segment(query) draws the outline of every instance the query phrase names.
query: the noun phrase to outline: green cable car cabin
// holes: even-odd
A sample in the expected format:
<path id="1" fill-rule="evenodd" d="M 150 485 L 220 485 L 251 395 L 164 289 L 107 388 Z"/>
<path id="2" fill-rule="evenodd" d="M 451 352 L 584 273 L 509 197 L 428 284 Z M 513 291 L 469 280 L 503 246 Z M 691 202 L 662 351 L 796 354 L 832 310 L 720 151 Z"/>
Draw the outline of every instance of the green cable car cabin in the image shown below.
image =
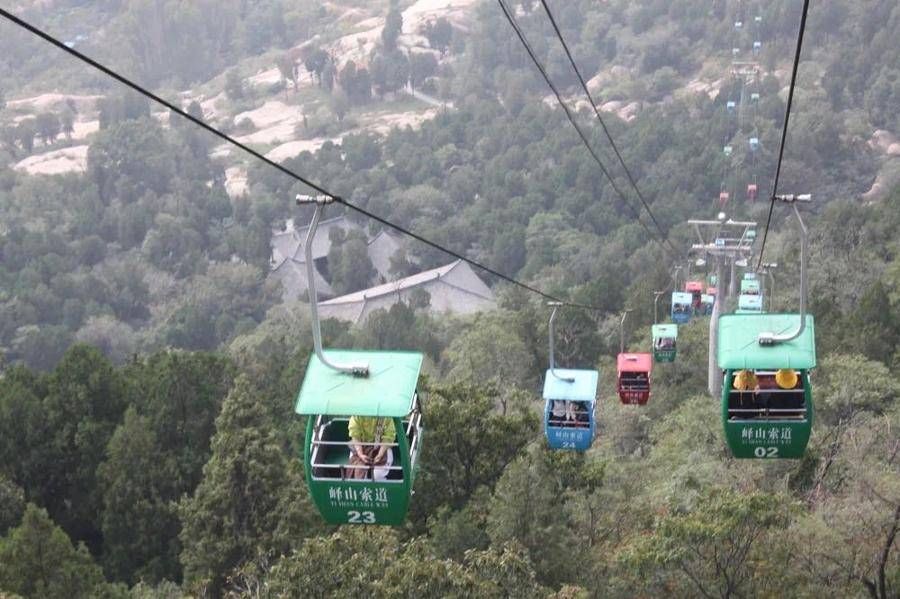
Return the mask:
<path id="1" fill-rule="evenodd" d="M 801 458 L 805 452 L 812 427 L 814 412 L 809 373 L 816 365 L 813 315 L 807 315 L 803 331 L 794 339 L 769 345 L 759 344 L 760 334 L 782 334 L 798 327 L 800 317 L 796 314 L 732 315 L 720 317 L 718 339 L 718 365 L 724 372 L 722 399 L 722 420 L 727 443 L 735 458 Z"/>
<path id="2" fill-rule="evenodd" d="M 421 449 L 423 430 L 417 387 L 423 357 L 421 353 L 405 352 L 325 350 L 326 361 L 347 364 L 366 362 L 368 369 L 368 376 L 358 376 L 328 368 L 314 353 L 310 359 L 294 410 L 307 418 L 303 455 L 306 477 L 312 499 L 325 520 L 332 524 L 366 524 L 401 525 L 406 517 Z M 387 448 L 381 460 L 365 465 L 351 458 L 356 448 Z M 359 440 L 351 438 L 351 431 L 362 433 Z"/>
<path id="3" fill-rule="evenodd" d="M 653 357 L 658 362 L 672 362 L 676 359 L 677 343 L 677 336 L 678 328 L 676 324 L 654 324 L 651 329 L 653 348 Z"/>
<path id="4" fill-rule="evenodd" d="M 763 299 L 761 295 L 740 295 L 738 299 L 738 307 L 735 313 L 738 314 L 758 314 L 763 312 Z"/>
<path id="5" fill-rule="evenodd" d="M 715 293 L 706 293 L 701 296 L 701 303 L 700 316 L 710 316 L 712 315 L 715 303 Z M 708 288 L 707 291 L 711 291 L 715 292 L 715 288 Z"/>
<path id="6" fill-rule="evenodd" d="M 740 295 L 758 295 L 761 293 L 760 284 L 759 280 L 755 279 L 742 279 L 740 286 Z"/>

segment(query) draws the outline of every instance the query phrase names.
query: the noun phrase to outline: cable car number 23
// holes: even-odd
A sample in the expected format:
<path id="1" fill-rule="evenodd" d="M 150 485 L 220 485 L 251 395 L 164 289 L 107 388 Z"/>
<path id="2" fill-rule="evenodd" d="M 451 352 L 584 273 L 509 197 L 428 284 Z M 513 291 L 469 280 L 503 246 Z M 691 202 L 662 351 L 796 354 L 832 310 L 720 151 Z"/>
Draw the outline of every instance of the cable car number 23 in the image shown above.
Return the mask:
<path id="1" fill-rule="evenodd" d="M 376 522 L 374 513 L 370 511 L 365 511 L 361 512 L 357 511 L 348 511 L 347 514 L 348 519 L 348 523 L 359 523 L 372 524 Z"/>
<path id="2" fill-rule="evenodd" d="M 778 457 L 778 447 L 756 447 L 754 450 L 755 457 L 760 458 L 773 458 Z"/>

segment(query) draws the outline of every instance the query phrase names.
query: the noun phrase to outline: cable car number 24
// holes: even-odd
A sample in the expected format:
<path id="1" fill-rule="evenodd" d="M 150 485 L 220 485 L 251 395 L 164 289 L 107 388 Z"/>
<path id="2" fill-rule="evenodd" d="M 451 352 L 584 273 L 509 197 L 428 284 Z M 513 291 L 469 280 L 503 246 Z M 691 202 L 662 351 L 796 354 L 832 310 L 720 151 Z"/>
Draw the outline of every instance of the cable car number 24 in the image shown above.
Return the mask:
<path id="1" fill-rule="evenodd" d="M 347 511 L 348 523 L 357 523 L 374 524 L 376 521 L 374 512 L 366 511 L 361 512 L 357 511 Z"/>
<path id="2" fill-rule="evenodd" d="M 773 458 L 778 457 L 778 447 L 756 447 L 754 450 L 755 457 L 760 458 Z"/>

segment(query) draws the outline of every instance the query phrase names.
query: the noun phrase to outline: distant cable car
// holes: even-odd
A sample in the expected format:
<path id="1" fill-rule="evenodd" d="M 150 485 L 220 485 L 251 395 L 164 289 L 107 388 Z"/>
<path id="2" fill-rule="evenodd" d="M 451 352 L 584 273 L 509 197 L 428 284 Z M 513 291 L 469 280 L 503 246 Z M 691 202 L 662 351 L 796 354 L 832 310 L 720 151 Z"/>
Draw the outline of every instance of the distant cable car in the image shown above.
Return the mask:
<path id="1" fill-rule="evenodd" d="M 759 139 L 756 137 L 750 137 L 749 142 L 750 150 L 755 152 L 759 147 Z"/>
<path id="2" fill-rule="evenodd" d="M 653 357 L 658 362 L 672 362 L 675 360 L 677 351 L 677 336 L 678 328 L 676 324 L 654 324 L 651 329 L 651 333 L 653 346 Z"/>
<path id="3" fill-rule="evenodd" d="M 651 394 L 651 381 L 652 359 L 650 353 L 620 353 L 617 358 L 617 388 L 620 399 L 623 404 L 633 404 L 644 405 L 649 401 Z"/>
<path id="4" fill-rule="evenodd" d="M 423 425 L 417 390 L 423 354 L 410 352 L 323 350 L 317 304 L 312 246 L 324 206 L 334 201 L 330 196 L 297 196 L 297 204 L 315 204 L 315 212 L 304 243 L 315 354 L 310 358 L 296 402 L 295 412 L 306 417 L 306 433 L 303 445 L 303 457 L 310 496 L 325 520 L 332 524 L 364 524 L 401 525 L 406 517 L 422 445 Z"/>
<path id="5" fill-rule="evenodd" d="M 729 199 L 729 192 L 725 191 L 721 191 L 719 195 L 719 199 L 718 199 L 720 207 L 724 208 L 727 203 Z"/>
<path id="6" fill-rule="evenodd" d="M 740 20 L 738 20 L 734 22 L 734 28 L 737 29 L 741 29 L 743 25 L 743 22 Z"/>
<path id="7" fill-rule="evenodd" d="M 736 57 L 740 54 L 740 48 L 736 47 L 733 47 L 732 52 L 733 56 Z"/>
<path id="8" fill-rule="evenodd" d="M 777 343 L 761 343 L 761 339 L 769 339 L 772 331 L 786 331 L 797 326 L 797 314 L 757 314 L 752 315 L 723 315 L 719 322 L 718 365 L 724 372 L 722 399 L 722 420 L 727 443 L 735 458 L 799 458 L 803 456 L 810 436 L 814 413 L 809 371 L 816 366 L 813 316 L 805 316 L 805 324 L 798 337 Z"/>
<path id="9" fill-rule="evenodd" d="M 760 94 L 757 92 L 752 92 L 750 96 L 751 102 L 755 102 L 754 103 L 758 102 L 760 98 Z"/>
<path id="10" fill-rule="evenodd" d="M 673 292 L 671 304 L 671 317 L 672 321 L 678 324 L 685 324 L 689 322 L 692 314 L 692 304 L 693 298 L 691 294 L 682 292 Z"/>
<path id="11" fill-rule="evenodd" d="M 550 367 L 546 372 L 543 390 L 543 397 L 545 401 L 544 420 L 544 430 L 550 448 L 584 451 L 590 448 L 595 432 L 595 407 L 599 377 L 599 370 L 577 370 L 555 368 L 554 333 L 554 322 L 559 302 L 550 302 L 553 309 L 550 319 L 549 330 L 550 347 L 549 351 Z"/>
<path id="12" fill-rule="evenodd" d="M 740 295 L 760 295 L 760 284 L 758 280 L 742 280 L 740 286 Z"/>
<path id="13" fill-rule="evenodd" d="M 756 237 L 756 231 L 753 229 L 751 229 L 747 231 L 745 236 L 747 240 L 751 241 L 751 242 L 755 241 Z"/>
<path id="14" fill-rule="evenodd" d="M 758 15 L 754 17 L 754 21 L 757 23 L 761 23 L 762 21 L 762 17 Z"/>
<path id="15" fill-rule="evenodd" d="M 758 191 L 758 184 L 752 183 L 747 185 L 747 198 L 752 201 L 757 199 Z"/>
<path id="16" fill-rule="evenodd" d="M 700 314 L 703 316 L 708 316 L 712 315 L 714 307 L 715 301 L 715 294 L 708 292 L 714 290 L 714 288 L 709 288 L 707 293 L 702 295 L 701 297 Z"/>
<path id="17" fill-rule="evenodd" d="M 693 280 L 685 283 L 685 292 L 691 294 L 692 298 L 692 307 L 695 312 L 700 308 L 701 299 L 704 289 L 703 281 Z"/>
<path id="18" fill-rule="evenodd" d="M 736 109 L 736 102 L 730 100 L 726 102 L 726 109 L 728 113 L 734 113 Z"/>
<path id="19" fill-rule="evenodd" d="M 724 146 L 723 151 L 723 152 L 725 156 L 731 156 L 731 155 L 733 151 L 733 147 L 729 144 Z"/>
<path id="20" fill-rule="evenodd" d="M 716 274 L 710 274 L 708 278 L 708 288 L 710 287 L 714 287 L 718 284 L 718 279 Z"/>
<path id="21" fill-rule="evenodd" d="M 623 314 L 620 324 L 620 352 L 617 357 L 617 390 L 622 404 L 631 404 L 644 405 L 649 401 L 651 393 L 652 354 L 648 353 L 628 353 L 624 352 L 625 344 L 624 323 L 630 310 L 626 310 Z"/>
<path id="22" fill-rule="evenodd" d="M 738 314 L 759 314 L 763 312 L 762 305 L 763 299 L 761 295 L 747 295 L 743 294 L 739 296 L 738 304 L 738 308 L 735 313 Z"/>
<path id="23" fill-rule="evenodd" d="M 755 54 L 759 54 L 761 50 L 762 46 L 762 42 L 757 40 L 753 42 L 753 51 Z"/>

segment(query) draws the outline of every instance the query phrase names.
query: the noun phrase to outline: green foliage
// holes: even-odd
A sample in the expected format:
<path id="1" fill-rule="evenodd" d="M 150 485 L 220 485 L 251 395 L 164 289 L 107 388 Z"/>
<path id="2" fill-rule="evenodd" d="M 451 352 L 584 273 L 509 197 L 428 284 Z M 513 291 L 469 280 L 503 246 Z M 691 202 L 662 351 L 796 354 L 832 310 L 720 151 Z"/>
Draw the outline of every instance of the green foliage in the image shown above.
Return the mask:
<path id="1" fill-rule="evenodd" d="M 495 408 L 499 401 L 497 392 L 488 387 L 454 384 L 429 388 L 425 403 L 429 424 L 428 443 L 423 445 L 422 465 L 416 481 L 416 498 L 411 507 L 413 521 L 421 522 L 441 505 L 459 508 L 482 486 L 492 487 L 505 468 L 538 430 L 538 417 L 527 407 L 527 397 L 516 393 L 508 399 L 506 413 L 498 412 Z"/>
<path id="2" fill-rule="evenodd" d="M 397 50 L 397 40 L 402 32 L 403 20 L 398 0 L 391 0 L 390 6 L 385 20 L 385 24 L 381 34 L 382 43 L 386 51 L 391 52 Z"/>
<path id="3" fill-rule="evenodd" d="M 11 531 L 7 537 L 0 540 L 0 588 L 27 598 L 37 597 L 56 598 L 83 598 L 103 596 L 121 596 L 125 594 L 112 592 L 104 581 L 101 569 L 94 563 L 83 543 L 74 548 L 65 533 L 55 525 L 44 510 L 30 503 L 25 511 L 21 525 Z"/>
<path id="4" fill-rule="evenodd" d="M 755 560 L 764 559 L 766 543 L 777 538 L 778 532 L 786 527 L 790 517 L 783 498 L 758 492 L 740 492 L 713 488 L 702 495 L 694 508 L 686 512 L 675 511 L 657 517 L 652 534 L 636 538 L 622 555 L 623 562 L 636 570 L 638 576 L 655 572 L 659 584 L 664 586 L 673 585 L 683 593 L 698 593 L 707 597 L 717 596 L 726 597 L 746 593 L 755 572 L 751 565 Z M 756 580 L 752 592 L 765 592 L 766 586 L 773 591 L 779 588 L 778 580 Z"/>
<path id="5" fill-rule="evenodd" d="M 24 495 L 22 489 L 9 480 L 4 476 L 0 474 L 0 536 L 5 535 L 10 528 L 18 525 L 25 508 Z"/>
<path id="6" fill-rule="evenodd" d="M 286 552 L 304 536 L 314 531 L 310 524 L 310 508 L 297 462 L 284 454 L 266 408 L 256 400 L 253 388 L 245 377 L 239 377 L 222 406 L 211 445 L 212 455 L 203 470 L 203 479 L 192 496 L 184 498 L 179 507 L 182 529 L 180 538 L 183 549 L 181 555 L 187 584 L 215 595 L 221 592 L 232 569 L 247 560 Z"/>
<path id="7" fill-rule="evenodd" d="M 336 294 L 340 295 L 367 288 L 374 275 L 375 271 L 368 253 L 368 247 L 365 234 L 361 231 L 353 230 L 347 233 L 338 228 L 331 228 L 331 244 L 328 255 L 328 266 L 331 279 L 331 284 Z"/>
<path id="8" fill-rule="evenodd" d="M 171 502 L 178 480 L 172 457 L 160 453 L 161 447 L 154 433 L 149 419 L 138 415 L 134 408 L 130 408 L 108 444 L 106 461 L 100 466 L 98 473 L 103 491 L 103 516 L 101 524 L 104 546 L 104 566 L 111 579 L 127 581 L 130 585 L 139 580 L 154 582 L 177 576 L 179 572 L 177 536 L 179 528 L 175 505 Z"/>

